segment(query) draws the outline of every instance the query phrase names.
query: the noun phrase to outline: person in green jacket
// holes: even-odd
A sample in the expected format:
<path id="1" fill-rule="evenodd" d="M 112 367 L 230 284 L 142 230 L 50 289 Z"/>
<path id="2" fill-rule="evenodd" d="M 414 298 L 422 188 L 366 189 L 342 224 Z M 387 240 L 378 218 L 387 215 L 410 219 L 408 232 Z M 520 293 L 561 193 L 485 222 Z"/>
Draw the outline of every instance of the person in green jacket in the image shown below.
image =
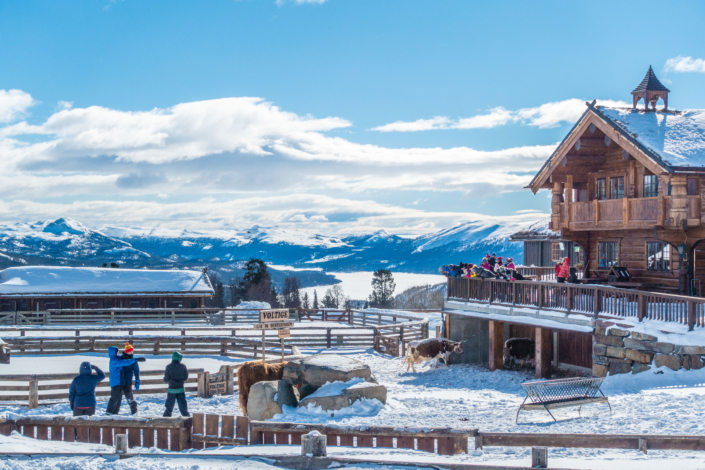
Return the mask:
<path id="1" fill-rule="evenodd" d="M 183 356 L 178 351 L 174 351 L 172 355 L 172 362 L 166 366 L 164 380 L 168 385 L 167 396 L 165 404 L 165 408 L 164 417 L 171 417 L 175 402 L 178 402 L 178 407 L 182 416 L 186 417 L 190 416 L 185 396 L 185 383 L 189 375 L 186 366 L 181 363 Z"/>

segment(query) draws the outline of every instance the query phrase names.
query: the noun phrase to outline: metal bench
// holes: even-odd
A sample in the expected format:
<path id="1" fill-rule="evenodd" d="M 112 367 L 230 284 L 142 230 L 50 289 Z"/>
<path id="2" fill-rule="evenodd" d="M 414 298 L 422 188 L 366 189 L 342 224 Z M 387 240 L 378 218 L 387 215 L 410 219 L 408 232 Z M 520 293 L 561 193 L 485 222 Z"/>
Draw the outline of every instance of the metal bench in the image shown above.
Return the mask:
<path id="1" fill-rule="evenodd" d="M 519 413 L 523 410 L 531 411 L 545 409 L 556 422 L 556 419 L 550 409 L 578 406 L 580 411 L 583 405 L 602 403 L 607 403 L 611 414 L 611 406 L 607 398 L 600 389 L 604 378 L 600 377 L 592 378 L 573 378 L 527 382 L 522 384 L 527 396 L 517 412 L 515 422 L 518 422 Z"/>

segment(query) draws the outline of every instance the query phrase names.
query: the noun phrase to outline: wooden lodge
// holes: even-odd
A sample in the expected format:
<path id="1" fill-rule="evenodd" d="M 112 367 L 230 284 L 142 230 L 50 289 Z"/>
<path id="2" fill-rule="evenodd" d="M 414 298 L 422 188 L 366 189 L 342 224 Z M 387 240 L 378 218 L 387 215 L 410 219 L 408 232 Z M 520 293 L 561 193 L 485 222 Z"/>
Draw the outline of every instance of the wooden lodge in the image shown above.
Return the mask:
<path id="1" fill-rule="evenodd" d="M 76 267 L 31 266 L 27 267 L 13 267 L 0 271 L 0 312 L 33 312 L 51 310 L 137 309 L 156 308 L 204 308 L 204 299 L 213 295 L 214 291 L 205 271 L 173 270 L 150 270 Z"/>
<path id="2" fill-rule="evenodd" d="M 593 349 L 596 327 L 604 334 L 604 325 L 619 325 L 622 318 L 630 321 L 659 320 L 690 329 L 705 326 L 705 299 L 699 285 L 705 284 L 705 168 L 705 110 L 676 111 L 668 109 L 668 91 L 650 69 L 632 95 L 633 108 L 614 108 L 586 102 L 586 110 L 527 187 L 535 193 L 542 189 L 551 189 L 551 219 L 547 226 L 536 226 L 511 238 L 525 246 L 525 273 L 552 268 L 558 259 L 568 257 L 579 272 L 579 284 L 560 284 L 538 276 L 529 277 L 550 282 L 449 279 L 445 324 L 446 338 L 464 342 L 464 357 L 451 357 L 453 361 L 489 363 L 491 371 L 500 367 L 504 341 L 517 336 L 536 340 L 536 377 L 548 377 L 551 365 L 583 368 L 585 373 L 598 369 Z M 616 267 L 626 268 L 630 279 L 614 276 Z M 629 370 L 629 366 L 614 363 L 613 369 Z M 656 109 L 657 100 L 663 100 L 663 108 Z"/>

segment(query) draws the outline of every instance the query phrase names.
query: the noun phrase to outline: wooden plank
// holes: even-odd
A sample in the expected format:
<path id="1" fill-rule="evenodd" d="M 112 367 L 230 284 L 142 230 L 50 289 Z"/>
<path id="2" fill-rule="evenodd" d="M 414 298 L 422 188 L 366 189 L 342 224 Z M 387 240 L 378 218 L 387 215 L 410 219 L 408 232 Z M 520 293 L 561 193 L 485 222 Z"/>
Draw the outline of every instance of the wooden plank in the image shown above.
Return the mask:
<path id="1" fill-rule="evenodd" d="M 340 446 L 344 446 L 353 447 L 354 445 L 354 436 L 350 435 L 340 435 Z"/>
<path id="2" fill-rule="evenodd" d="M 102 439 L 102 428 L 97 426 L 96 427 L 92 427 L 88 428 L 89 430 L 89 442 L 98 444 L 101 443 Z"/>
<path id="3" fill-rule="evenodd" d="M 337 446 L 338 444 L 338 436 L 334 434 L 330 433 L 326 435 L 326 445 L 329 446 Z"/>
<path id="4" fill-rule="evenodd" d="M 387 447 L 391 448 L 394 447 L 394 439 L 393 437 L 385 436 L 380 436 L 376 438 L 376 447 Z"/>
<path id="5" fill-rule="evenodd" d="M 415 441 L 413 437 L 398 437 L 397 440 L 397 448 L 404 449 L 415 449 Z"/>
<path id="6" fill-rule="evenodd" d="M 417 438 L 417 447 L 419 451 L 424 451 L 434 453 L 435 451 L 435 439 L 426 437 L 427 438 Z"/>
<path id="7" fill-rule="evenodd" d="M 505 323 L 491 320 L 489 322 L 489 367 L 490 371 L 501 370 L 503 369 L 503 359 L 504 337 L 504 324 Z"/>
<path id="8" fill-rule="evenodd" d="M 209 436 L 219 437 L 219 427 L 220 415 L 206 414 L 206 419 L 205 434 Z M 217 447 L 217 444 L 206 443 L 206 448 Z"/>
<path id="9" fill-rule="evenodd" d="M 275 433 L 276 444 L 279 445 L 289 445 L 289 433 L 281 432 L 279 433 Z"/>
<path id="10" fill-rule="evenodd" d="M 168 450 L 169 448 L 169 433 L 167 429 L 163 428 L 159 428 L 157 431 L 157 443 L 156 447 L 159 449 Z"/>
<path id="11" fill-rule="evenodd" d="M 128 444 L 129 448 L 137 447 L 141 447 L 141 429 L 137 428 L 131 428 L 127 430 L 128 432 Z"/>
<path id="12" fill-rule="evenodd" d="M 537 379 L 546 378 L 546 379 L 550 378 L 551 352 L 551 338 L 550 329 L 535 327 L 535 378 Z"/>
<path id="13" fill-rule="evenodd" d="M 64 441 L 67 442 L 75 442 L 76 440 L 77 428 L 74 426 L 65 426 L 64 429 Z"/>
<path id="14" fill-rule="evenodd" d="M 264 432 L 263 435 L 263 444 L 275 444 L 275 433 L 269 432 Z"/>
<path id="15" fill-rule="evenodd" d="M 235 417 L 231 415 L 222 415 L 221 432 L 221 437 L 235 437 Z"/>
<path id="16" fill-rule="evenodd" d="M 438 438 L 438 451 L 439 455 L 455 455 L 463 453 L 467 453 L 467 449 L 468 443 L 467 437 L 463 437 L 457 438 L 447 437 L 449 438 Z"/>
<path id="17" fill-rule="evenodd" d="M 113 437 L 114 429 L 111 427 L 103 427 L 102 430 L 102 444 L 112 446 L 114 445 L 114 435 Z"/>
<path id="18" fill-rule="evenodd" d="M 303 433 L 296 433 L 292 432 L 291 434 L 290 432 L 291 440 L 291 444 L 294 445 L 301 445 L 301 437 Z"/>
<path id="19" fill-rule="evenodd" d="M 235 430 L 236 432 L 235 437 L 247 440 L 248 439 L 249 425 L 249 418 L 242 416 L 236 416 L 236 426 Z"/>
<path id="20" fill-rule="evenodd" d="M 36 426 L 36 439 L 41 440 L 49 440 L 49 430 L 48 426 L 44 425 L 38 425 L 40 426 Z"/>
<path id="21" fill-rule="evenodd" d="M 155 429 L 151 428 L 143 428 L 142 431 L 143 443 L 143 447 L 147 448 L 151 448 L 155 447 Z"/>
<path id="22" fill-rule="evenodd" d="M 373 436 L 371 435 L 358 435 L 356 436 L 357 440 L 357 447 L 373 447 Z"/>
<path id="23" fill-rule="evenodd" d="M 50 427 L 51 431 L 51 434 L 50 439 L 53 441 L 62 441 L 63 439 L 63 427 L 59 425 L 55 425 Z"/>
<path id="24" fill-rule="evenodd" d="M 194 437 L 199 436 L 205 436 L 205 415 L 202 413 L 192 413 L 192 419 L 193 433 Z M 194 448 L 199 449 L 205 448 L 205 443 L 200 441 L 194 443 Z"/>
<path id="25" fill-rule="evenodd" d="M 175 429 L 173 428 L 169 430 L 169 442 L 170 446 L 169 448 L 171 451 L 178 452 L 182 450 L 180 441 L 181 435 L 180 429 Z"/>
<path id="26" fill-rule="evenodd" d="M 35 438 L 35 432 L 36 426 L 32 425 L 24 425 L 22 429 L 22 435 L 32 438 Z"/>

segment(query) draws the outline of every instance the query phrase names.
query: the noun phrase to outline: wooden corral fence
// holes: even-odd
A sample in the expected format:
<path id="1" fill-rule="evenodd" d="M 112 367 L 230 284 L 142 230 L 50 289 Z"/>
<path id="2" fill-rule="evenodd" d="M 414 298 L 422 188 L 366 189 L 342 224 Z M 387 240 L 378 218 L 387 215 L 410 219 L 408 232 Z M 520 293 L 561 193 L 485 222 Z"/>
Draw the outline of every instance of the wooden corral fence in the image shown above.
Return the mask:
<path id="1" fill-rule="evenodd" d="M 113 308 L 111 309 L 54 309 L 43 311 L 26 311 L 0 312 L 0 325 L 26 325 L 47 326 L 100 324 L 113 326 L 118 325 L 139 324 L 204 325 L 221 326 L 259 323 L 259 309 L 222 308 L 218 309 L 208 308 Z M 421 318 L 400 314 L 394 314 L 386 312 L 368 312 L 364 310 L 340 309 L 314 309 L 292 308 L 289 316 L 297 321 L 333 321 L 366 326 L 388 324 L 406 320 L 418 320 Z"/>
<path id="2" fill-rule="evenodd" d="M 40 403 L 47 404 L 68 400 L 70 383 L 78 374 L 43 374 L 39 375 L 13 374 L 0 374 L 0 402 L 17 402 L 22 405 L 27 405 L 30 409 L 38 407 Z M 163 380 L 165 370 L 140 370 L 140 391 L 133 391 L 134 394 L 143 394 L 166 393 L 167 387 Z M 202 369 L 189 369 L 189 378 L 185 384 L 185 390 L 190 393 L 195 392 L 202 397 L 207 397 L 207 373 Z M 109 372 L 105 372 L 107 378 L 96 386 L 96 395 L 100 397 L 110 397 Z"/>
<path id="3" fill-rule="evenodd" d="M 595 316 L 632 317 L 639 320 L 657 320 L 684 324 L 692 331 L 696 326 L 705 328 L 705 298 L 700 298 L 591 285 L 522 281 L 507 282 L 503 280 L 467 278 L 448 278 L 448 300 L 466 300 L 492 304 L 516 307 L 528 307 L 561 312 L 567 314 L 578 314 Z"/>
<path id="4" fill-rule="evenodd" d="M 193 448 L 200 449 L 221 446 L 248 445 L 249 423 L 248 417 L 197 413 L 192 414 L 193 422 Z"/>
<path id="5" fill-rule="evenodd" d="M 379 352 L 390 355 L 394 357 L 403 357 L 406 352 L 406 344 L 412 341 L 427 339 L 429 336 L 429 321 L 425 319 L 420 321 L 394 324 L 390 325 L 374 327 L 374 349 Z"/>
<path id="6" fill-rule="evenodd" d="M 102 444 L 112 446 L 115 440 L 114 436 L 120 434 L 127 434 L 127 438 L 129 447 L 156 447 L 163 450 L 180 451 L 193 448 L 192 435 L 192 418 L 144 418 L 92 417 L 88 420 L 84 417 L 55 417 L 27 416 L 16 420 L 0 422 L 0 434 L 10 435 L 12 431 L 17 431 L 25 436 L 41 440 Z"/>
<path id="7" fill-rule="evenodd" d="M 135 354 L 162 355 L 170 355 L 175 350 L 188 355 L 205 355 L 220 356 L 246 359 L 261 358 L 262 348 L 262 341 L 229 336 L 134 336 L 74 336 L 50 337 L 46 336 L 22 337 L 6 337 L 2 339 L 11 347 L 13 355 L 18 356 L 26 355 L 75 354 L 91 352 L 107 353 L 109 346 L 123 345 L 127 339 L 135 350 Z M 265 341 L 265 357 L 280 357 L 282 353 L 282 341 Z M 284 352 L 292 353 L 292 347 L 288 343 L 284 345 Z"/>

